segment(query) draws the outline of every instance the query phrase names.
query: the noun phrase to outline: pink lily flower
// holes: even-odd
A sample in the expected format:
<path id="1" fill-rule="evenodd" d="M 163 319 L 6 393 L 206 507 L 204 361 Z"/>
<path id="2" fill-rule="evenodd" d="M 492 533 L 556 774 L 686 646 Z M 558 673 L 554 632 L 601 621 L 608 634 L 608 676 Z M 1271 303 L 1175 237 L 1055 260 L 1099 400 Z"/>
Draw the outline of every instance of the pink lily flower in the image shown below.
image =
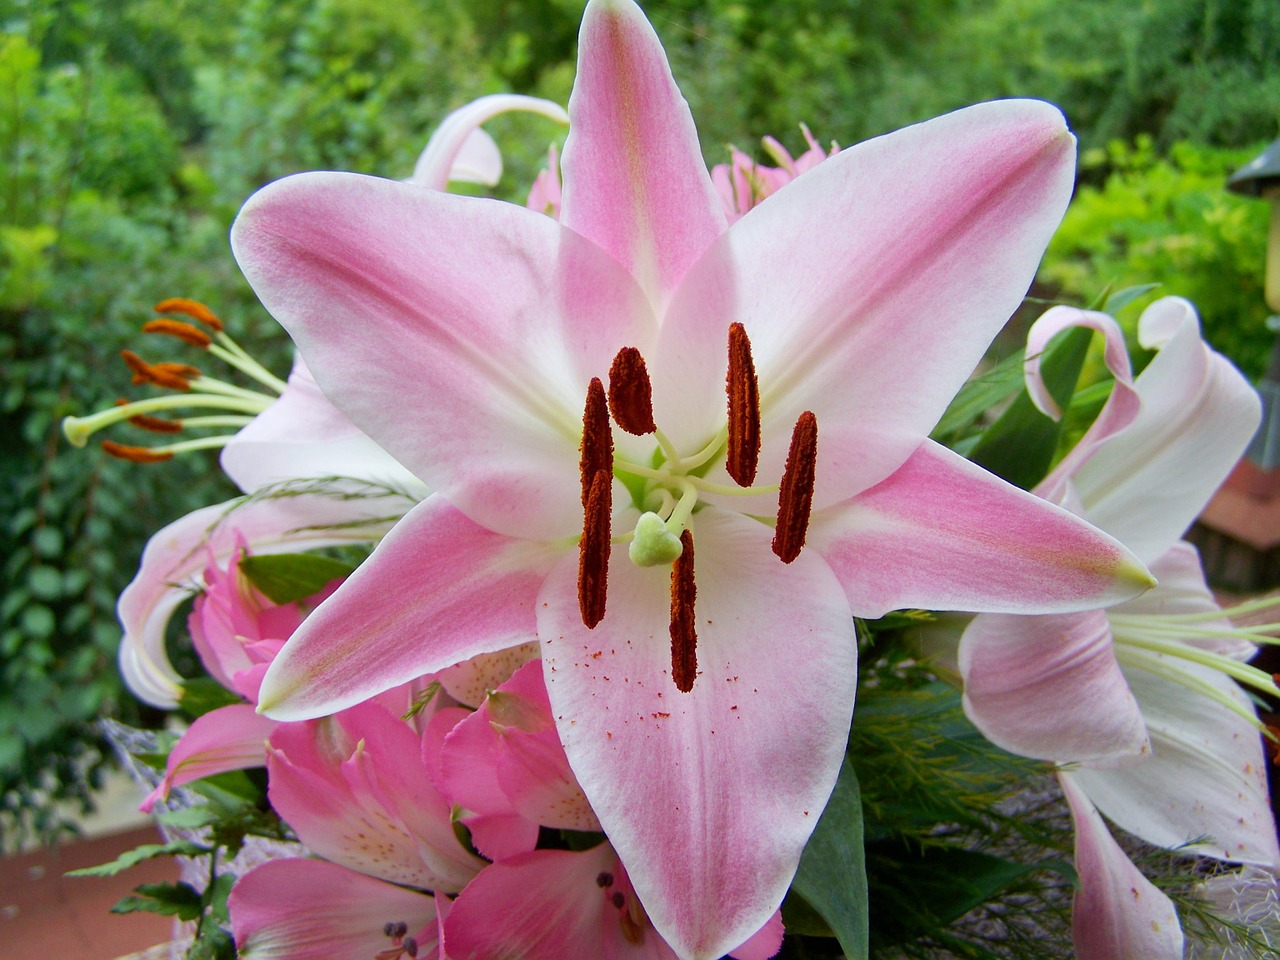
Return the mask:
<path id="1" fill-rule="evenodd" d="M 728 221 L 732 223 L 797 176 L 838 152 L 838 147 L 833 144 L 829 153 L 823 149 L 806 126 L 800 125 L 809 148 L 798 158 L 793 158 L 783 145 L 773 137 L 765 137 L 763 141 L 766 152 L 780 165 L 774 168 L 758 164 L 750 157 L 736 148 L 731 149 L 731 163 L 715 165 L 710 172 L 713 184 L 721 199 Z"/>
<path id="2" fill-rule="evenodd" d="M 440 926 L 450 901 L 382 881 L 324 861 L 308 859 L 282 859 L 261 864 L 239 879 L 227 899 L 238 956 L 246 960 L 447 960 L 443 950 Z"/>
<path id="3" fill-rule="evenodd" d="M 622 0 L 592 0 L 584 15 L 559 222 L 512 205 L 353 175 L 320 172 L 279 181 L 248 201 L 232 233 L 237 258 L 266 306 L 290 331 L 327 397 L 434 490 L 286 646 L 263 682 L 262 710 L 281 719 L 326 714 L 409 678 L 538 637 L 550 702 L 571 766 L 659 932 L 682 957 L 718 957 L 759 928 L 779 905 L 838 772 L 852 711 L 857 671 L 853 620 L 908 606 L 1032 612 L 1086 609 L 1137 593 L 1152 581 L 1129 552 L 1064 511 L 1013 488 L 925 438 L 1024 291 L 1072 189 L 1074 145 L 1059 113 L 1044 103 L 984 104 L 841 152 L 784 187 L 729 228 L 662 49 L 637 6 Z"/>
<path id="4" fill-rule="evenodd" d="M 1139 598 L 1091 612 L 1035 617 L 986 614 L 974 618 L 961 637 L 958 661 L 965 684 L 965 711 L 984 734 L 1010 751 L 1065 764 L 1063 778 L 1077 823 L 1094 837 L 1083 844 L 1101 844 L 1095 806 L 1125 830 L 1163 848 L 1280 869 L 1280 855 L 1268 795 L 1259 720 L 1237 681 L 1273 693 L 1273 679 L 1244 663 L 1256 651 L 1247 631 L 1236 630 L 1212 598 L 1193 546 L 1178 539 L 1242 454 L 1260 419 L 1257 395 L 1232 365 L 1202 342 L 1194 309 L 1185 300 L 1169 297 L 1152 305 L 1139 320 L 1142 345 L 1160 350 L 1136 381 L 1130 375 L 1121 333 L 1109 317 L 1060 307 L 1050 311 L 1033 328 L 1029 354 L 1064 327 L 1083 323 L 1104 332 L 1117 387 L 1090 431 L 1036 491 L 1062 501 L 1132 546 L 1159 579 L 1159 586 Z M 1116 903 L 1099 891 L 1127 889 L 1132 866 L 1118 850 L 1091 858 L 1091 867 L 1113 873 L 1078 902 L 1077 930 L 1113 929 L 1124 917 L 1137 929 L 1146 923 L 1122 893 Z M 1164 953 L 1092 952 L 1091 956 L 1182 956 L 1170 934 Z"/>

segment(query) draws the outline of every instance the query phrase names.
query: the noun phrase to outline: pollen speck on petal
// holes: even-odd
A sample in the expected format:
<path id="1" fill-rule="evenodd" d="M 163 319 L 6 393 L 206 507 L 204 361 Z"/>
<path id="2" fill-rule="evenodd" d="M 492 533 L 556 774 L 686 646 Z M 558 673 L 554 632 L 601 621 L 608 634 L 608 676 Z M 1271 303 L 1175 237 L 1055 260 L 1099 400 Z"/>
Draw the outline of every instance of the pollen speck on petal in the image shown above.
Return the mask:
<path id="1" fill-rule="evenodd" d="M 726 379 L 726 388 L 728 403 L 728 438 L 726 470 L 739 486 L 750 486 L 755 480 L 761 443 L 760 408 L 758 384 L 749 340 L 742 323 L 732 323 L 729 329 L 728 348 L 728 371 Z"/>
<path id="2" fill-rule="evenodd" d="M 779 492 L 779 508 L 772 548 L 775 554 L 786 564 L 796 560 L 804 544 L 812 506 L 816 467 L 817 431 L 816 415 L 806 410 L 798 419 L 794 429 Z"/>
<path id="3" fill-rule="evenodd" d="M 618 352 L 610 367 L 608 396 L 609 408 L 616 423 L 625 431 L 638 437 L 655 432 L 656 426 L 653 416 L 651 383 L 645 362 L 639 351 L 633 347 L 624 347 Z"/>
<path id="4" fill-rule="evenodd" d="M 696 585 L 694 574 L 694 550 L 692 534 L 687 528 L 681 535 L 682 553 L 674 562 L 671 575 L 671 608 L 670 629 L 672 660 L 672 678 L 678 690 L 687 694 L 692 690 L 697 670 L 696 646 L 697 642 L 695 617 Z"/>

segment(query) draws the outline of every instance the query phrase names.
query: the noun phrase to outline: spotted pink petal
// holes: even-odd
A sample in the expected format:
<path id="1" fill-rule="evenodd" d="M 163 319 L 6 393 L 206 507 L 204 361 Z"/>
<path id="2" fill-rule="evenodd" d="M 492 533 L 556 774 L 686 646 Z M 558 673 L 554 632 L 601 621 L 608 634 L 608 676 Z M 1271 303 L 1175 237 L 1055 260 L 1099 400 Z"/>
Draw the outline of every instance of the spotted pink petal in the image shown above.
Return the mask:
<path id="1" fill-rule="evenodd" d="M 785 566 L 769 550 L 771 530 L 748 518 L 709 507 L 694 516 L 698 672 L 690 692 L 682 693 L 671 680 L 668 567 L 640 568 L 625 560 L 625 545 L 615 549 L 605 619 L 592 631 L 582 626 L 576 594 L 576 557 L 561 562 L 551 574 L 539 600 L 539 628 L 548 693 L 570 763 L 658 932 L 685 958 L 718 958 L 763 926 L 781 902 L 801 853 L 834 784 L 846 741 L 856 682 L 856 646 L 848 604 L 839 585 L 816 554 L 805 552 Z"/>

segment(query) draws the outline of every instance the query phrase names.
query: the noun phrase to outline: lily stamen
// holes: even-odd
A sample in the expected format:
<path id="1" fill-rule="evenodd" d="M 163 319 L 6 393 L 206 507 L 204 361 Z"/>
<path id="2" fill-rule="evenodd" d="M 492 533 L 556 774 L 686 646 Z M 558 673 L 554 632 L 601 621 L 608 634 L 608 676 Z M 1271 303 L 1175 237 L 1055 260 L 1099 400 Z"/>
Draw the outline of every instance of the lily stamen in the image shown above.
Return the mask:
<path id="1" fill-rule="evenodd" d="M 145 322 L 142 326 L 142 332 L 171 336 L 203 349 L 208 348 L 212 343 L 212 337 L 192 324 L 167 318 L 159 318 Z"/>
<path id="2" fill-rule="evenodd" d="M 200 370 L 192 365 L 168 362 L 153 364 L 148 363 L 132 351 L 125 349 L 120 352 L 120 356 L 133 374 L 132 383 L 136 385 L 150 384 L 178 391 L 190 391 L 193 380 L 201 376 Z"/>
<path id="3" fill-rule="evenodd" d="M 794 429 L 779 491 L 779 505 L 775 534 L 772 545 L 774 553 L 785 563 L 791 563 L 799 554 L 804 544 L 811 512 L 816 470 L 817 427 L 815 414 L 806 410 L 798 419 Z"/>
<path id="4" fill-rule="evenodd" d="M 583 532 L 579 544 L 578 596 L 582 621 L 589 628 L 593 628 L 604 618 L 607 592 L 607 571 L 611 541 L 611 528 L 613 465 L 613 445 L 607 400 L 603 384 L 599 378 L 593 378 L 590 382 L 584 407 L 582 439 L 580 449 L 581 496 L 584 512 Z"/>
<path id="5" fill-rule="evenodd" d="M 730 324 L 728 340 L 728 370 L 726 378 L 728 413 L 726 470 L 739 486 L 748 487 L 754 482 L 761 444 L 761 416 L 758 383 L 748 337 L 742 323 Z"/>
<path id="6" fill-rule="evenodd" d="M 670 628 L 672 663 L 672 678 L 678 690 L 686 694 L 692 690 L 697 671 L 696 646 L 697 642 L 695 612 L 696 584 L 694 577 L 694 546 L 691 532 L 686 528 L 680 535 L 682 552 L 672 565 Z"/>
<path id="7" fill-rule="evenodd" d="M 177 313 L 188 316 L 217 332 L 222 332 L 224 328 L 222 321 L 203 303 L 187 298 L 168 298 L 158 303 L 153 307 L 156 313 Z"/>
<path id="8" fill-rule="evenodd" d="M 614 420 L 622 430 L 636 436 L 643 436 L 654 432 L 656 428 L 653 416 L 651 384 L 643 357 L 635 347 L 624 347 L 616 355 L 609 372 L 608 403 Z"/>

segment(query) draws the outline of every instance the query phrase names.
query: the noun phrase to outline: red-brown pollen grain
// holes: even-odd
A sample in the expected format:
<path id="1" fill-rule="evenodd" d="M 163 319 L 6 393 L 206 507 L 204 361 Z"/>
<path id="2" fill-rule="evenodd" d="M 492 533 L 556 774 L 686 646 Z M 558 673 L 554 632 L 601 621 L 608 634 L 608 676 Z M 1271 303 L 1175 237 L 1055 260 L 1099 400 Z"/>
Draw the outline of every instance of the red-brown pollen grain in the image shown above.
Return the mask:
<path id="1" fill-rule="evenodd" d="M 589 489 L 596 472 L 604 470 L 612 474 L 613 462 L 613 445 L 606 394 L 600 378 L 593 378 L 589 386 L 584 409 L 583 432 L 580 448 L 580 473 L 582 501 L 585 510 L 587 503 Z"/>
<path id="2" fill-rule="evenodd" d="M 1272 761 L 1273 765 L 1280 766 L 1280 738 L 1280 726 L 1272 724 L 1267 724 L 1265 729 L 1278 739 L 1264 738 L 1264 743 L 1270 746 L 1272 753 Z"/>
<path id="3" fill-rule="evenodd" d="M 645 362 L 637 348 L 624 346 L 615 357 L 609 372 L 608 404 L 614 420 L 622 430 L 637 436 L 643 436 L 655 432 L 656 426 L 653 416 L 651 383 Z"/>
<path id="4" fill-rule="evenodd" d="M 816 469 L 817 429 L 816 416 L 809 410 L 800 415 L 795 425 L 779 491 L 779 507 L 772 550 L 785 563 L 791 563 L 799 554 L 804 545 L 812 506 Z"/>
<path id="5" fill-rule="evenodd" d="M 605 616 L 607 589 L 608 565 L 611 543 L 610 523 L 611 511 L 612 474 L 605 470 L 597 470 L 590 481 L 584 513 L 583 533 L 579 545 L 578 595 L 582 622 L 592 630 Z"/>
<path id="6" fill-rule="evenodd" d="M 212 342 L 212 338 L 207 334 L 192 324 L 168 318 L 160 318 L 145 322 L 141 328 L 144 333 L 156 333 L 175 337 L 200 348 L 208 348 Z"/>
<path id="7" fill-rule="evenodd" d="M 728 436 L 726 470 L 739 486 L 750 486 L 755 480 L 761 443 L 761 418 L 758 385 L 749 340 L 742 323 L 732 323 L 729 328 L 728 345 L 728 372 L 726 378 L 726 390 L 728 402 Z"/>
<path id="8" fill-rule="evenodd" d="M 120 355 L 133 374 L 133 385 L 151 384 L 165 388 L 180 391 L 189 391 L 191 387 L 191 380 L 201 375 L 199 370 L 193 366 L 176 363 L 167 363 L 149 364 L 131 351 L 122 350 Z"/>
<path id="9" fill-rule="evenodd" d="M 671 594 L 670 629 L 673 681 L 678 690 L 686 694 L 692 690 L 697 672 L 695 607 L 696 601 L 696 584 L 694 574 L 694 546 L 691 532 L 687 528 L 681 535 L 682 553 L 673 564 L 671 575 Z"/>
<path id="10" fill-rule="evenodd" d="M 142 414 L 127 418 L 129 423 L 141 429 L 156 433 L 167 434 L 180 433 L 183 429 L 183 422 L 179 420 L 173 420 Z M 125 406 L 130 402 L 121 398 L 116 400 L 116 406 Z"/>
<path id="11" fill-rule="evenodd" d="M 165 451 L 157 451 L 147 447 L 124 445 L 105 439 L 101 444 L 103 450 L 110 455 L 119 459 L 140 463 L 151 463 L 162 462 L 172 459 L 173 454 Z"/>
<path id="12" fill-rule="evenodd" d="M 178 313 L 189 317 L 217 332 L 222 332 L 223 324 L 210 308 L 200 302 L 187 298 L 167 298 L 156 304 L 154 310 L 158 313 Z"/>

